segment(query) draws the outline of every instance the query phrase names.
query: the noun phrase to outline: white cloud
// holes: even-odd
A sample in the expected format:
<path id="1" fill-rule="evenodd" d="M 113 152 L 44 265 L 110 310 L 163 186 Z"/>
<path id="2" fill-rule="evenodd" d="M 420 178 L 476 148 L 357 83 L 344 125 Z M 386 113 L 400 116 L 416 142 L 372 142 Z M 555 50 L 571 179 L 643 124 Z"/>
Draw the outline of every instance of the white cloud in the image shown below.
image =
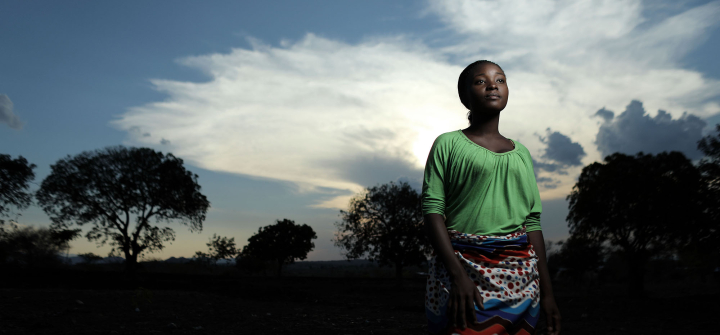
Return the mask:
<path id="1" fill-rule="evenodd" d="M 288 181 L 297 184 L 302 192 L 316 190 L 321 187 L 350 191 L 319 206 L 345 208 L 350 194 L 372 185 L 361 185 L 344 175 L 337 162 L 350 161 L 362 164 L 358 157 L 391 157 L 417 169 L 422 169 L 429 148 L 435 136 L 447 129 L 458 129 L 464 125 L 464 113 L 454 94 L 454 81 L 461 68 L 444 62 L 423 45 L 400 38 L 368 41 L 357 45 L 350 45 L 309 34 L 297 43 L 284 42 L 282 47 L 273 47 L 252 40 L 253 49 L 234 49 L 230 54 L 214 54 L 182 59 L 181 64 L 202 69 L 213 78 L 207 83 L 198 83 L 152 80 L 157 89 L 169 94 L 169 100 L 132 108 L 113 124 L 127 131 L 133 143 L 157 147 L 157 138 L 164 138 L 173 153 L 204 168 Z M 152 137 L 139 136 L 145 132 L 151 133 Z"/>
<path id="2" fill-rule="evenodd" d="M 317 206 L 345 208 L 349 195 L 369 186 L 347 174 L 349 163 L 357 170 L 379 161 L 383 166 L 402 165 L 401 171 L 417 172 L 422 167 L 433 139 L 440 133 L 466 127 L 465 111 L 456 95 L 456 79 L 464 65 L 479 58 L 497 61 L 507 72 L 511 99 L 501 118 L 501 133 L 525 143 L 538 158 L 546 147 L 533 134 L 549 127 L 580 143 L 587 152 L 584 163 L 602 159 L 593 142 L 600 122 L 590 117 L 601 107 L 621 111 L 633 98 L 642 101 L 648 111 L 665 110 L 676 116 L 685 111 L 704 117 L 719 112 L 719 106 L 706 101 L 718 95 L 720 83 L 679 65 L 682 56 L 701 41 L 720 15 L 720 2 L 713 2 L 652 23 L 643 14 L 641 1 L 431 1 L 428 8 L 451 28 L 447 39 L 458 42 L 436 48 L 401 36 L 347 44 L 309 34 L 297 42 L 284 40 L 277 48 L 252 39 L 250 49 L 237 48 L 226 54 L 212 54 L 181 59 L 182 64 L 200 69 L 212 78 L 204 83 L 152 80 L 157 89 L 168 94 L 167 100 L 132 108 L 113 124 L 129 133 L 129 143 L 168 150 L 202 168 L 286 181 L 298 186 L 300 191 L 326 191 L 329 199 Z M 579 172 L 580 166 L 565 176 L 552 175 L 562 182 L 559 187 L 542 191 L 544 199 L 565 197 Z M 447 59 L 462 59 L 462 64 L 451 63 Z M 167 139 L 167 145 L 160 147 L 159 138 Z"/>
<path id="3" fill-rule="evenodd" d="M 20 121 L 19 117 L 14 114 L 13 108 L 14 104 L 6 94 L 0 94 L 0 123 L 5 123 L 11 128 L 18 129 L 22 129 L 24 122 Z"/>

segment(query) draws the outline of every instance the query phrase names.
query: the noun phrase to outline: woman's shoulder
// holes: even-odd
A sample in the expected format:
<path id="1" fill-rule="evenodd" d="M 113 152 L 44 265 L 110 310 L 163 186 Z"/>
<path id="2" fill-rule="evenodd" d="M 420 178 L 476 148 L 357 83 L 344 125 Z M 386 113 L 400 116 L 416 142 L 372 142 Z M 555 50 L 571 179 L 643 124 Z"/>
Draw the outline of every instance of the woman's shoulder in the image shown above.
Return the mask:
<path id="1" fill-rule="evenodd" d="M 433 141 L 437 144 L 443 144 L 450 143 L 454 141 L 458 138 L 459 132 L 461 130 L 455 130 L 451 131 L 445 132 L 437 136 L 435 140 Z"/>
<path id="2" fill-rule="evenodd" d="M 511 140 L 515 143 L 517 152 L 526 156 L 531 157 L 531 155 L 528 148 L 525 146 L 519 141 L 515 139 L 513 139 Z"/>
<path id="3" fill-rule="evenodd" d="M 519 141 L 520 140 L 512 139 L 513 143 L 515 144 L 517 149 L 520 150 L 524 151 L 528 151 L 527 147 L 526 147 Z"/>
<path id="4" fill-rule="evenodd" d="M 438 138 L 449 139 L 457 137 L 460 133 L 461 130 L 457 129 L 458 130 L 453 130 L 445 132 L 439 135 L 438 134 Z"/>

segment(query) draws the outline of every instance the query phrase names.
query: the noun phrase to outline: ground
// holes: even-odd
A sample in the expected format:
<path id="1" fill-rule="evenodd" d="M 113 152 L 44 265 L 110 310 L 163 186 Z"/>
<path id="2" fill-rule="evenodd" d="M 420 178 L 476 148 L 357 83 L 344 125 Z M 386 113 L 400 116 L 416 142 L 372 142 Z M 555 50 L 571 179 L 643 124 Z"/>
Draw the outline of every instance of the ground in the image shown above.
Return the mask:
<path id="1" fill-rule="evenodd" d="M 148 275 L 137 285 L 122 280 L 118 273 L 85 273 L 71 279 L 60 279 L 62 274 L 47 275 L 31 274 L 7 276 L 0 283 L 0 334 L 425 334 L 424 293 L 425 278 L 421 276 L 406 279 L 399 285 L 393 278 L 356 278 L 185 276 L 176 274 Z M 600 287 L 572 286 L 555 283 L 556 297 L 563 319 L 562 334 L 650 334 L 705 333 L 715 329 L 713 311 L 720 294 L 712 283 L 691 285 L 663 284 L 648 287 L 648 297 L 640 299 L 628 299 L 623 286 L 607 285 Z"/>

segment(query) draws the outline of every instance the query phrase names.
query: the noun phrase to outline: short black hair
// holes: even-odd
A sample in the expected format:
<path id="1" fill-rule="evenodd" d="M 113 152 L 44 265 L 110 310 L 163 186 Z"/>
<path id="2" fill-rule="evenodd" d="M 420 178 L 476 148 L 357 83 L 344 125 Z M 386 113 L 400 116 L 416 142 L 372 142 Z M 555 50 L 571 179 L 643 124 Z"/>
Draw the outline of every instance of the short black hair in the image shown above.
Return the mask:
<path id="1" fill-rule="evenodd" d="M 503 70 L 498 64 L 488 60 L 479 60 L 468 65 L 461 73 L 458 80 L 458 92 L 461 103 L 469 110 L 471 109 L 469 105 L 469 96 L 470 87 L 472 83 L 472 71 L 478 66 L 487 63 L 492 64 Z M 470 114 L 468 114 L 468 118 L 470 119 Z"/>

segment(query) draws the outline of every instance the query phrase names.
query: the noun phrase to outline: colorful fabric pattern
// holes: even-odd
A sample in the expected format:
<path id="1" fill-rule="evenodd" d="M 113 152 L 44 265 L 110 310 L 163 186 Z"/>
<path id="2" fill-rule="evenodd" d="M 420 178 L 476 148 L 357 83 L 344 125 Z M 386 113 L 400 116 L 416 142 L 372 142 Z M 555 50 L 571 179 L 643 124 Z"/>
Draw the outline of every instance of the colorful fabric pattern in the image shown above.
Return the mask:
<path id="1" fill-rule="evenodd" d="M 429 269 L 425 301 L 429 334 L 493 335 L 534 334 L 540 308 L 539 303 L 539 277 L 537 267 L 537 257 L 523 227 L 517 232 L 502 236 L 487 236 L 462 233 L 454 230 L 448 230 L 449 235 L 454 251 L 470 278 L 475 284 L 483 297 L 484 311 L 475 306 L 476 318 L 481 323 L 477 325 L 467 324 L 465 330 L 454 327 L 448 320 L 446 310 L 451 282 L 443 263 L 437 259 L 435 252 L 429 260 Z"/>

